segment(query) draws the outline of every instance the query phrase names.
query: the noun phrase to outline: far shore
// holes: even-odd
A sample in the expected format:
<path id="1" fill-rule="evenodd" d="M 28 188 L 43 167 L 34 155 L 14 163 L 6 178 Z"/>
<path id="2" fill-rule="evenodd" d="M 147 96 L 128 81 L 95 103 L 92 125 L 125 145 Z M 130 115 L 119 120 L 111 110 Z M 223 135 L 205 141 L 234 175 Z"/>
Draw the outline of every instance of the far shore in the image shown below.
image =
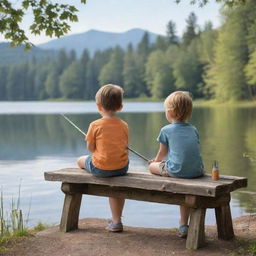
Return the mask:
<path id="1" fill-rule="evenodd" d="M 195 107 L 221 107 L 225 106 L 229 107 L 256 107 L 256 100 L 232 101 L 225 102 L 221 102 L 217 100 L 213 100 L 196 99 L 193 103 Z M 56 98 L 58 99 L 48 99 L 40 101 L 0 101 L 0 103 L 15 102 L 65 102 L 84 102 L 82 103 L 91 102 L 95 102 L 94 100 L 74 99 Z M 141 97 L 139 98 L 124 98 L 124 103 L 129 102 L 134 102 L 132 103 L 141 102 L 157 102 L 159 103 L 164 102 L 164 99 L 157 99 L 146 97 Z"/>

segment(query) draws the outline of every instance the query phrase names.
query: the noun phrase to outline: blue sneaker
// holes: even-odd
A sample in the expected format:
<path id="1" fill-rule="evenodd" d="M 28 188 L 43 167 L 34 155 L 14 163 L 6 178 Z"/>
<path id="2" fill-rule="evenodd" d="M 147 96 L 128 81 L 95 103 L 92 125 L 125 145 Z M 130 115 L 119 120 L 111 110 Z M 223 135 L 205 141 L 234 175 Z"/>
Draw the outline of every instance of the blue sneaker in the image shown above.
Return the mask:
<path id="1" fill-rule="evenodd" d="M 181 238 L 186 238 L 188 234 L 188 230 L 189 226 L 187 225 L 181 225 L 179 228 L 178 232 L 178 236 Z"/>

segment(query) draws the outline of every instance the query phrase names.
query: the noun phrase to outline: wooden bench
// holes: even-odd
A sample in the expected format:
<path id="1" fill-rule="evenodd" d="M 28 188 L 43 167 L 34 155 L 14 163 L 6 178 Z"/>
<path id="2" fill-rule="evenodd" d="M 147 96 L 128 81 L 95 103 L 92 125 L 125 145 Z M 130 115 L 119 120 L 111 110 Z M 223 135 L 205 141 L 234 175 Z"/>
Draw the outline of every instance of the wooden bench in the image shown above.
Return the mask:
<path id="1" fill-rule="evenodd" d="M 230 192 L 242 187 L 247 187 L 247 179 L 242 177 L 223 176 L 217 181 L 212 181 L 209 175 L 200 178 L 192 179 L 182 179 L 156 176 L 148 173 L 141 173 L 129 171 L 127 175 L 123 176 L 108 178 L 97 178 L 80 169 L 62 169 L 57 171 L 45 172 L 45 180 L 62 182 L 61 190 L 65 193 L 65 197 L 60 226 L 60 230 L 66 232 L 77 229 L 78 227 L 79 214 L 82 194 L 102 196 L 107 196 L 162 203 L 180 205 L 184 205 L 191 208 L 188 234 L 186 242 L 186 248 L 191 249 L 196 249 L 203 246 L 205 238 L 204 224 L 205 222 L 205 213 L 207 208 L 215 208 L 215 213 L 217 225 L 218 238 L 226 240 L 232 239 L 234 235 L 230 207 Z"/>

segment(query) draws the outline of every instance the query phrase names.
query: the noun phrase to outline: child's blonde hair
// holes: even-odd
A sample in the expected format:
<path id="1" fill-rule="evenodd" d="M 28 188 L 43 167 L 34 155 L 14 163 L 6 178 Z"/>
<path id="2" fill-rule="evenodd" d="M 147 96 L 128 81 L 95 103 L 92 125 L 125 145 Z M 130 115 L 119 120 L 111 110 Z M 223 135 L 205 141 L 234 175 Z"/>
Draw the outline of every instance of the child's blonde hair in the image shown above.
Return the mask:
<path id="1" fill-rule="evenodd" d="M 95 96 L 96 104 L 101 104 L 104 109 L 108 111 L 115 111 L 119 110 L 122 106 L 123 95 L 124 91 L 123 90 L 120 86 L 111 84 L 107 84 L 107 85 L 102 86 L 98 91 Z"/>
<path id="2" fill-rule="evenodd" d="M 173 118 L 178 121 L 183 122 L 187 120 L 191 117 L 192 111 L 192 99 L 189 93 L 190 92 L 179 91 L 177 91 L 172 93 L 165 99 L 164 104 L 164 106 L 166 110 L 171 110 Z"/>

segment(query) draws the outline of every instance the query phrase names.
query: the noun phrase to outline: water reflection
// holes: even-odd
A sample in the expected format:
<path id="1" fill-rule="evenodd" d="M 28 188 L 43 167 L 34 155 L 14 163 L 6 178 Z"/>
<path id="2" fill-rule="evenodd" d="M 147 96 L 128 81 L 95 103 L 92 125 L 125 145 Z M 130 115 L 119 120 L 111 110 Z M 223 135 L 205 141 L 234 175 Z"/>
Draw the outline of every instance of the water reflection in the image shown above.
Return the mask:
<path id="1" fill-rule="evenodd" d="M 194 109 L 193 116 L 191 122 L 198 128 L 200 136 L 202 155 L 206 167 L 206 171 L 210 170 L 213 160 L 218 160 L 221 174 L 237 176 L 244 176 L 248 177 L 248 190 L 255 191 L 256 163 L 247 158 L 242 157 L 244 152 L 249 152 L 256 155 L 256 108 L 216 107 L 201 107 Z M 62 165 L 57 167 L 61 168 L 65 166 L 63 159 L 69 159 L 68 162 L 82 154 L 88 153 L 83 140 L 83 136 L 76 130 L 63 118 L 59 115 L 0 115 L 0 161 L 1 171 L 4 169 L 2 164 L 8 162 L 8 166 L 14 161 L 29 161 L 34 160 L 35 167 L 34 172 L 38 171 L 36 165 L 45 158 L 54 159 L 52 158 L 61 159 Z M 129 125 L 130 137 L 130 146 L 137 151 L 149 158 L 154 157 L 158 149 L 159 144 L 156 141 L 160 128 L 167 124 L 164 113 L 120 113 L 120 117 L 126 121 Z M 255 195 L 235 192 L 232 196 L 236 206 L 242 208 L 247 212 L 256 212 Z M 98 114 L 93 113 L 89 114 L 77 114 L 68 116 L 85 132 L 90 122 L 100 117 Z M 131 168 L 138 168 L 146 170 L 147 164 L 146 162 L 131 154 Z M 9 168 L 5 168 L 5 172 L 0 173 L 1 182 L 8 183 L 8 173 Z M 56 168 L 56 166 L 49 165 L 48 170 Z M 20 167 L 22 170 L 22 163 Z"/>

